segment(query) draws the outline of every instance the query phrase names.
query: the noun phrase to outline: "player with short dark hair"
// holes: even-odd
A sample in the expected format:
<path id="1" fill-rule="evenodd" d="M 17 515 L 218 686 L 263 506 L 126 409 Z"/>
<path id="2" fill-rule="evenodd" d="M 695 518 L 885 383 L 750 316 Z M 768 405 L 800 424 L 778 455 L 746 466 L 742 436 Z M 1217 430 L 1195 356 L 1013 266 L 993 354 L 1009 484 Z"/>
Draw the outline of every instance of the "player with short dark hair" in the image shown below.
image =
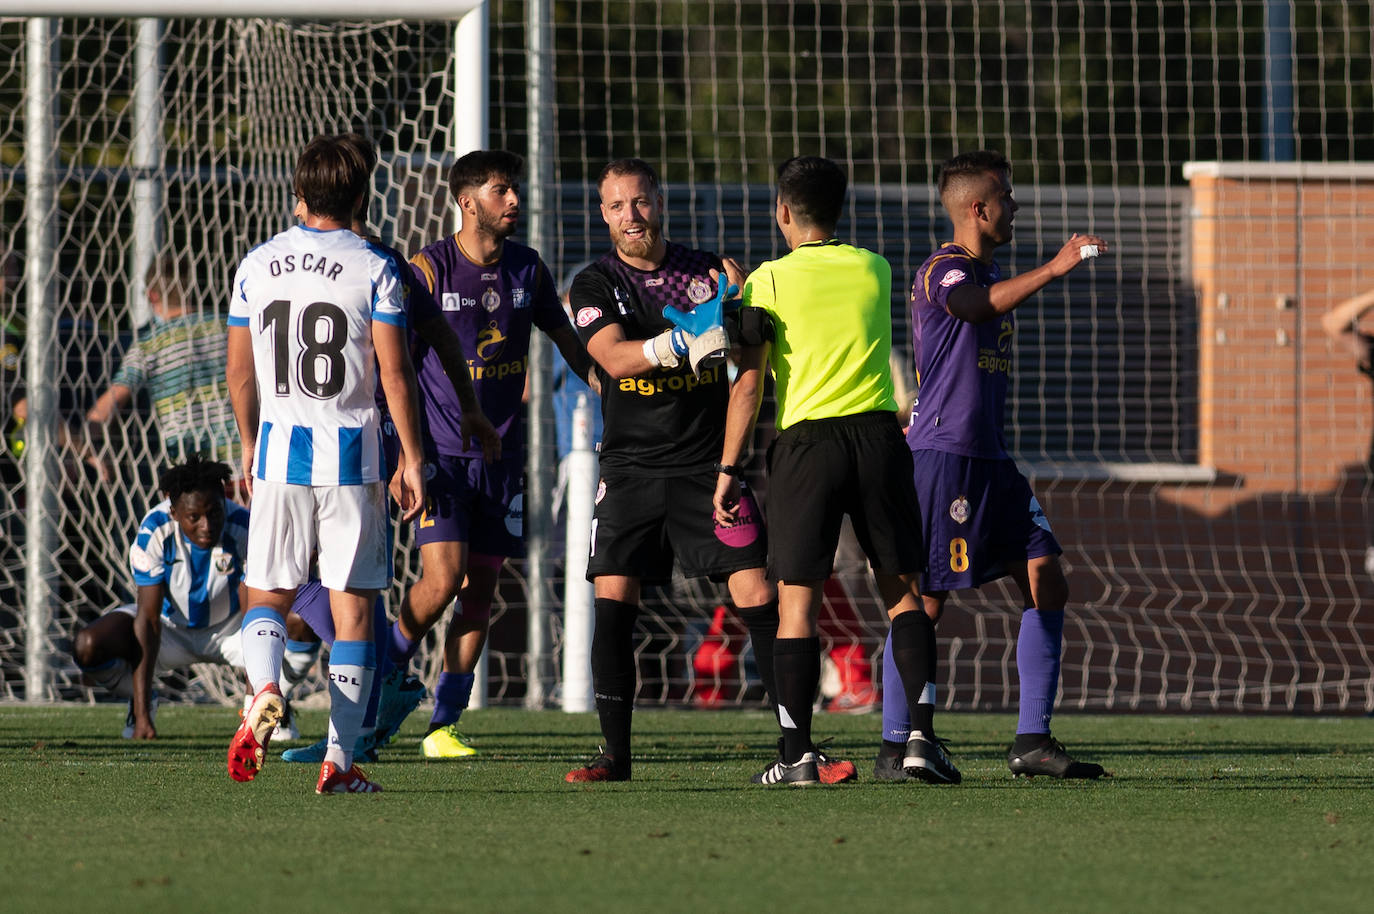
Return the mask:
<path id="1" fill-rule="evenodd" d="M 1058 557 L 1062 551 L 1033 492 L 1007 451 L 1003 435 L 1004 407 L 1010 379 L 1016 308 L 1044 286 L 1109 249 L 1101 236 L 1074 234 L 1048 263 L 1006 280 L 994 258 L 995 249 L 1011 241 L 1016 211 L 1009 161 L 996 152 L 980 151 L 958 155 L 942 165 L 938 184 L 942 202 L 953 223 L 954 238 L 929 257 L 917 271 L 911 294 L 918 396 L 907 432 L 930 556 L 921 594 L 927 616 L 938 621 L 951 590 L 975 587 L 1009 574 L 1022 594 L 1024 607 L 1017 641 L 1020 717 L 1007 762 L 1014 774 L 1094 779 L 1105 773 L 1099 765 L 1077 762 L 1049 733 L 1057 687 L 1068 586 Z M 884 742 L 874 767 L 876 775 L 899 780 L 900 733 L 928 728 L 934 697 L 930 689 L 917 709 L 884 709 Z M 912 771 L 910 755 L 903 755 L 902 769 Z"/>
<path id="2" fill-rule="evenodd" d="M 391 580 L 390 530 L 382 478 L 385 464 L 375 390 L 380 380 L 404 456 L 391 490 L 407 521 L 421 512 L 425 491 L 414 373 L 407 348 L 404 288 L 394 263 L 351 230 L 352 219 L 366 196 L 370 174 L 362 154 L 342 136 L 312 140 L 298 163 L 293 183 L 304 205 L 303 222 L 250 251 L 238 268 L 232 288 L 227 372 L 243 449 L 242 461 L 254 500 L 245 578 L 250 602 L 243 629 L 243 651 L 254 699 L 229 747 L 227 767 L 234 780 L 253 780 L 262 765 L 272 726 L 281 715 L 282 701 L 276 684 L 285 647 L 283 617 L 317 558 L 320 582 L 328 589 L 337 638 L 330 656 L 330 739 L 315 790 L 320 793 L 374 792 L 378 789 L 352 761 L 377 666 L 372 631 L 375 597 Z"/>
<path id="3" fill-rule="evenodd" d="M 425 247 L 410 260 L 413 277 L 438 302 L 444 324 L 457 336 L 475 394 L 474 403 L 461 403 L 445 370 L 443 352 L 428 340 L 413 336 L 424 420 L 429 498 L 414 530 L 422 558 L 422 574 L 405 596 L 390 634 L 389 655 L 398 668 L 405 670 L 423 638 L 456 597 L 459 602 L 446 634 L 443 669 L 434 691 L 435 707 L 421 750 L 428 758 L 463 758 L 476 754 L 456 728 L 476 684 L 474 672 L 486 640 L 499 573 L 506 557 L 523 555 L 523 496 L 526 446 L 523 397 L 531 335 L 536 326 L 551 339 L 575 374 L 585 378 L 591 373 L 590 361 L 562 308 L 550 273 L 535 250 L 513 240 L 520 213 L 519 176 L 523 163 L 519 156 L 500 150 L 479 150 L 461 157 L 449 171 L 450 189 L 463 217 L 459 231 Z M 463 423 L 474 407 L 485 413 L 501 437 L 493 450 L 469 442 Z"/>
<path id="4" fill-rule="evenodd" d="M 571 311 L 601 376 L 603 428 L 592 546 L 587 573 L 595 588 L 595 623 L 591 661 L 596 704 L 605 745 L 588 765 L 570 771 L 565 779 L 573 783 L 629 780 L 632 772 L 631 735 L 636 676 L 634 633 L 642 582 L 663 582 L 670 578 L 675 558 L 686 576 L 725 579 L 736 610 L 749 630 L 759 671 L 770 699 L 774 697 L 773 644 L 777 631 L 777 593 L 765 577 L 766 537 L 753 496 L 741 495 L 742 508 L 729 525 L 713 524 L 711 499 L 717 471 L 739 475 L 738 465 L 717 466 L 727 425 L 727 407 L 741 390 L 731 383 L 723 360 L 689 365 L 692 336 L 663 315 L 666 307 L 687 313 L 715 299 L 722 272 L 738 284 L 742 272 L 736 262 L 669 242 L 662 235 L 664 200 L 656 171 L 640 158 L 611 161 L 601 172 L 597 191 L 614 248 L 576 276 L 570 291 Z M 748 309 L 730 321 L 740 367 L 756 360 L 769 330 L 760 313 Z M 824 759 L 827 780 L 848 780 L 856 776 L 852 762 Z"/>
<path id="5" fill-rule="evenodd" d="M 239 631 L 243 616 L 240 589 L 249 515 L 244 507 L 225 501 L 225 487 L 231 475 L 228 465 L 194 456 L 163 471 L 158 485 L 165 498 L 144 515 L 128 554 L 137 592 L 136 603 L 117 607 L 75 634 L 72 654 L 87 681 L 129 701 L 124 737 L 154 740 L 156 701 L 153 689 L 155 671 L 185 667 L 202 662 L 243 667 Z"/>
<path id="6" fill-rule="evenodd" d="M 889 362 L 891 349 L 890 266 L 879 254 L 841 242 L 834 236 L 848 180 L 837 164 L 822 158 L 802 155 L 779 166 L 776 220 L 791 253 L 760 266 L 744 286 L 744 305 L 761 309 L 771 316 L 775 338 L 765 351 L 775 379 L 778 436 L 769 451 L 769 574 L 778 581 L 780 619 L 774 649 L 774 670 L 785 741 L 780 758 L 753 779 L 762 784 L 810 785 L 821 780 L 811 740 L 811 713 L 820 674 L 820 650 L 817 625 L 825 580 L 830 576 L 845 514 L 869 560 L 891 624 L 893 652 L 902 680 L 888 686 L 905 694 L 913 708 L 930 673 L 932 624 L 921 610 L 916 580 L 925 562 L 909 453 L 902 442 Z M 731 400 L 721 463 L 734 463 L 743 452 L 763 394 L 764 362 L 742 366 L 738 382 L 748 394 Z M 933 734 L 913 735 L 911 750 L 930 780 L 957 784 L 960 775 Z M 737 519 L 740 500 L 738 481 L 723 473 L 716 480 L 714 503 L 717 519 L 727 524 Z"/>

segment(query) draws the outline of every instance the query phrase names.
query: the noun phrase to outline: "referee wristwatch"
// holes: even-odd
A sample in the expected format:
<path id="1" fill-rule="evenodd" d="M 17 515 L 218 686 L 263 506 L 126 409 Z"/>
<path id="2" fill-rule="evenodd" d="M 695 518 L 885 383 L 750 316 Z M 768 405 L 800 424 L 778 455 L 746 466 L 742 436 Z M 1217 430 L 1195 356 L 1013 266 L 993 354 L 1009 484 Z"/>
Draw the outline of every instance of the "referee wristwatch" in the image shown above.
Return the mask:
<path id="1" fill-rule="evenodd" d="M 742 468 L 736 465 L 716 463 L 714 468 L 717 473 L 727 475 L 738 478 L 742 475 Z"/>

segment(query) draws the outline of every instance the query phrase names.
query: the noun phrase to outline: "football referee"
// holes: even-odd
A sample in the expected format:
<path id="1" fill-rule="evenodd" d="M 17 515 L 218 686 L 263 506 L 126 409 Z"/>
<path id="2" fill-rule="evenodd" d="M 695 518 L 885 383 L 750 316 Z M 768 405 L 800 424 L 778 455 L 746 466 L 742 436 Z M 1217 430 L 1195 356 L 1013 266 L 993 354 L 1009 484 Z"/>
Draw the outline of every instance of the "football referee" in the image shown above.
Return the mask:
<path id="1" fill-rule="evenodd" d="M 811 714 L 821 671 L 817 622 L 824 582 L 831 574 L 843 516 L 848 514 L 858 540 L 873 566 L 880 595 L 891 619 L 893 654 L 912 710 L 934 668 L 934 625 L 922 609 L 917 582 L 926 562 L 911 460 L 898 423 L 889 359 L 891 348 L 891 267 L 881 255 L 838 241 L 834 236 L 847 189 L 847 176 L 832 160 L 804 155 L 785 161 L 778 169 L 776 220 L 791 253 L 761 266 L 745 282 L 744 304 L 765 310 L 774 322 L 774 339 L 766 357 L 775 378 L 778 437 L 768 451 L 768 570 L 779 586 L 779 626 L 774 649 L 774 673 L 784 740 L 782 757 L 753 778 L 757 783 L 801 785 L 818 783 L 816 757 L 811 748 Z M 763 366 L 743 368 L 754 396 L 731 398 L 721 462 L 727 469 L 740 463 L 762 396 Z M 912 732 L 909 765 L 928 781 L 957 784 L 960 775 L 933 734 Z M 733 522 L 740 494 L 737 479 L 724 471 L 718 476 L 714 502 L 719 522 Z"/>

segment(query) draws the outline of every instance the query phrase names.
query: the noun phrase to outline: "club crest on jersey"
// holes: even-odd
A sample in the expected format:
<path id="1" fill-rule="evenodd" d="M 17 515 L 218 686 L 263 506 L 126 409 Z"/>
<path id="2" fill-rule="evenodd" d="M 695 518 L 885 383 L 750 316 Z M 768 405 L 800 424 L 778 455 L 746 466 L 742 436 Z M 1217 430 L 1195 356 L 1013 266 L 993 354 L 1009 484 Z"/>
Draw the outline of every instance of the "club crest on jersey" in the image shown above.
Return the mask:
<path id="1" fill-rule="evenodd" d="M 489 326 L 478 334 L 476 349 L 477 356 L 485 361 L 489 362 L 500 354 L 507 339 L 495 321 L 492 321 Z"/>
<path id="2" fill-rule="evenodd" d="M 212 553 L 213 561 L 213 565 L 217 573 L 224 575 L 229 574 L 233 568 L 234 561 L 232 554 L 227 552 L 221 547 L 216 547 Z"/>
<path id="3" fill-rule="evenodd" d="M 944 287 L 951 287 L 962 282 L 967 278 L 967 274 L 963 271 L 959 269 L 952 269 L 944 275 L 939 284 Z"/>
<path id="4" fill-rule="evenodd" d="M 601 309 L 594 307 L 585 307 L 578 310 L 575 320 L 578 327 L 587 327 L 602 316 Z"/>
<path id="5" fill-rule="evenodd" d="M 951 503 L 949 511 L 950 517 L 957 523 L 962 524 L 967 522 L 970 516 L 971 508 L 969 501 L 965 496 L 961 495 Z"/>
<path id="6" fill-rule="evenodd" d="M 694 278 L 690 283 L 687 290 L 687 295 L 690 301 L 698 305 L 710 300 L 713 296 L 713 291 L 707 282 L 699 278 Z"/>
<path id="7" fill-rule="evenodd" d="M 130 551 L 130 563 L 134 570 L 145 574 L 149 574 L 157 568 L 159 563 L 155 558 L 142 548 L 135 545 Z"/>
<path id="8" fill-rule="evenodd" d="M 529 303 L 527 292 L 524 288 L 516 288 L 511 291 L 513 308 L 518 309 L 522 309 L 528 307 Z"/>
<path id="9" fill-rule="evenodd" d="M 481 303 L 488 312 L 493 312 L 500 306 L 501 302 L 500 294 L 493 288 L 489 287 L 483 294 L 481 298 Z"/>

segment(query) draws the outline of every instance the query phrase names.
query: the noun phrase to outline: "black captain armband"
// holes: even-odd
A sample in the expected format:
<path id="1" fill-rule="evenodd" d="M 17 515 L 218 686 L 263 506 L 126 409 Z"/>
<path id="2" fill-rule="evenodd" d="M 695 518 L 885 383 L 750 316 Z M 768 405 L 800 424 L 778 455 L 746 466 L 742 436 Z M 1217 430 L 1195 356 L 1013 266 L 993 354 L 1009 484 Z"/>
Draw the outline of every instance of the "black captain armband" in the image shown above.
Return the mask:
<path id="1" fill-rule="evenodd" d="M 725 313 L 723 323 L 730 340 L 733 345 L 754 346 L 761 345 L 774 339 L 774 328 L 771 316 L 764 310 L 754 307 L 741 307 Z"/>
<path id="2" fill-rule="evenodd" d="M 737 465 L 731 465 L 716 463 L 713 467 L 717 473 L 739 478 L 743 472 L 742 468 Z"/>

